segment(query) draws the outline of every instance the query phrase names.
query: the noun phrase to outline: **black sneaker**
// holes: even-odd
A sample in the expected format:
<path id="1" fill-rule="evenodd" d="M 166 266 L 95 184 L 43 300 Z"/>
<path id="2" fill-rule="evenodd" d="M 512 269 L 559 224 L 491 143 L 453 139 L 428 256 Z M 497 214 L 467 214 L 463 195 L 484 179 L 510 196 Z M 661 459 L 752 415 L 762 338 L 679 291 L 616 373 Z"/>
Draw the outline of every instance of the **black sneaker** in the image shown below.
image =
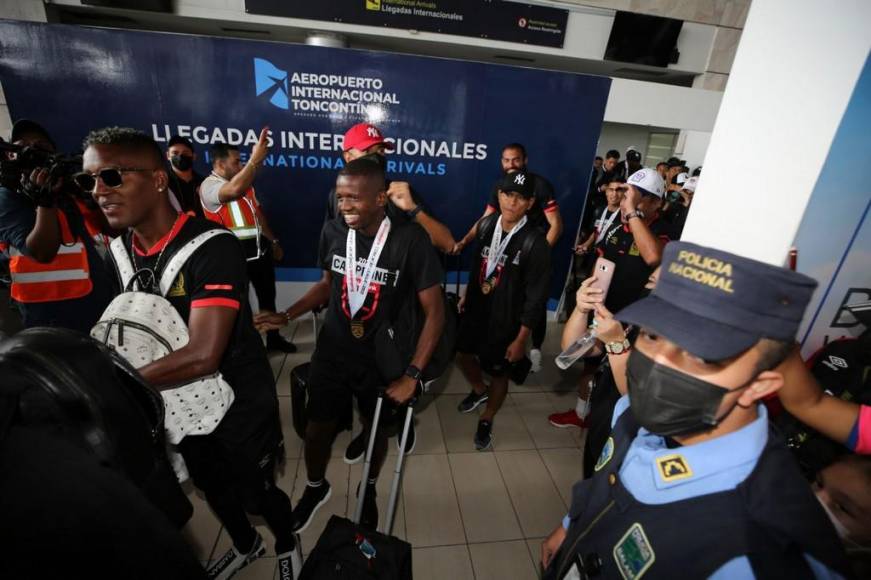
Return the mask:
<path id="1" fill-rule="evenodd" d="M 479 406 L 487 401 L 489 397 L 486 391 L 480 395 L 473 390 L 468 396 L 463 399 L 458 406 L 459 413 L 468 413 L 474 410 Z"/>
<path id="2" fill-rule="evenodd" d="M 277 555 L 278 575 L 278 580 L 295 580 L 299 577 L 303 564 L 302 554 L 299 540 L 298 538 L 294 550 Z"/>
<path id="3" fill-rule="evenodd" d="M 208 578 L 218 580 L 226 580 L 232 577 L 235 573 L 266 553 L 266 548 L 263 543 L 262 537 L 257 534 L 254 544 L 250 551 L 244 554 L 237 551 L 235 547 L 231 547 L 224 555 L 208 568 L 207 573 Z"/>
<path id="4" fill-rule="evenodd" d="M 474 439 L 476 450 L 480 451 L 484 451 L 492 446 L 492 421 L 479 420 L 477 430 Z"/>
<path id="5" fill-rule="evenodd" d="M 365 454 L 368 441 L 365 428 L 360 434 L 353 438 L 346 448 L 345 454 L 343 459 L 346 464 L 354 464 L 362 460 Z"/>
<path id="6" fill-rule="evenodd" d="M 302 533 L 310 524 L 317 510 L 329 500 L 331 496 L 331 487 L 328 481 L 324 480 L 320 486 L 314 487 L 307 485 L 302 496 L 293 511 L 293 531 L 296 533 Z"/>
<path id="7" fill-rule="evenodd" d="M 413 417 L 410 425 L 404 453 L 406 456 L 412 453 L 416 445 L 416 437 L 415 420 Z M 401 427 L 396 436 L 396 441 L 397 449 L 401 449 L 402 428 Z"/>
<path id="8" fill-rule="evenodd" d="M 376 484 L 367 484 L 366 495 L 363 501 L 363 507 L 360 524 L 364 528 L 373 531 L 377 531 L 379 517 L 377 503 Z M 360 485 L 358 484 L 357 498 L 359 496 L 359 491 Z"/>
<path id="9" fill-rule="evenodd" d="M 291 342 L 287 340 L 276 331 L 272 332 L 268 332 L 267 335 L 266 347 L 268 351 L 278 351 L 290 354 L 297 352 L 297 347 Z"/>

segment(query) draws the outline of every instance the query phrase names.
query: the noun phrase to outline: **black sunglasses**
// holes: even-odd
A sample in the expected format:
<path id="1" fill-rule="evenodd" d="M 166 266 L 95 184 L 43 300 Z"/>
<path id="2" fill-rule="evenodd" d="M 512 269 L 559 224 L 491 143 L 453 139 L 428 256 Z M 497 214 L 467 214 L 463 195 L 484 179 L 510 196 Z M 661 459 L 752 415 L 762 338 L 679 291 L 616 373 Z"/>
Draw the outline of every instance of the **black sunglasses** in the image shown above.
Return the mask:
<path id="1" fill-rule="evenodd" d="M 150 171 L 153 169 L 145 168 L 120 167 L 118 168 L 106 168 L 94 173 L 82 172 L 73 176 L 73 181 L 83 190 L 87 192 L 94 192 L 98 178 L 103 182 L 105 186 L 112 188 L 117 188 L 121 186 L 123 182 L 123 174 L 129 172 L 137 172 Z"/>

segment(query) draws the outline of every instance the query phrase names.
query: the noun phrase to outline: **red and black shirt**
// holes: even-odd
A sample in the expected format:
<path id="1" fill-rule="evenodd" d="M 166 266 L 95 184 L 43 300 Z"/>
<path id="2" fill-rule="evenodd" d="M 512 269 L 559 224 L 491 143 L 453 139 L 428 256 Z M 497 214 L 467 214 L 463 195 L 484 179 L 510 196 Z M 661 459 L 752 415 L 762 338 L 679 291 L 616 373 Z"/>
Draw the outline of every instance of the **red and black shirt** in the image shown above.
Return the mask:
<path id="1" fill-rule="evenodd" d="M 391 221 L 391 229 L 376 266 L 376 270 L 364 303 L 351 321 L 345 273 L 345 259 L 348 228 L 340 214 L 323 225 L 319 249 L 319 262 L 322 268 L 331 273 L 332 282 L 329 306 L 314 356 L 319 359 L 373 361 L 374 339 L 377 328 L 402 308 L 414 308 L 418 300 L 416 293 L 442 283 L 443 273 L 439 259 L 425 230 L 416 223 Z M 361 275 L 374 240 L 358 231 L 356 237 L 357 275 Z M 352 321 L 363 332 L 358 339 L 352 333 Z"/>
<path id="2" fill-rule="evenodd" d="M 630 228 L 619 219 L 615 219 L 608 231 L 596 247 L 598 255 L 615 263 L 615 268 L 606 299 L 604 304 L 611 312 L 616 313 L 629 304 L 638 300 L 650 275 L 655 268 L 647 264 L 641 254 Z M 666 243 L 674 239 L 671 224 L 658 217 L 648 226 L 654 236 Z"/>

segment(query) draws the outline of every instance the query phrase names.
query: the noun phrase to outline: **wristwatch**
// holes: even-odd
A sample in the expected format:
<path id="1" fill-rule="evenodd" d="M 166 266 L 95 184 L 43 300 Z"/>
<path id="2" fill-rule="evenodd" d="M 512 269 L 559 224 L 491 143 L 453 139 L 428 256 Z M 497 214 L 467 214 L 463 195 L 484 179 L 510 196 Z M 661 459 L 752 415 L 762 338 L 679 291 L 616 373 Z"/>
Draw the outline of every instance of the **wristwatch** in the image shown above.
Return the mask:
<path id="1" fill-rule="evenodd" d="M 635 210 L 635 211 L 629 213 L 625 215 L 625 218 L 627 222 L 630 218 L 636 217 L 640 219 L 644 219 L 644 217 L 645 217 L 643 212 L 639 210 Z"/>
<path id="2" fill-rule="evenodd" d="M 417 206 L 410 210 L 406 212 L 406 214 L 410 220 L 414 220 L 416 218 L 417 214 L 421 212 L 423 209 L 422 205 L 417 205 Z"/>
<path id="3" fill-rule="evenodd" d="M 421 370 L 417 367 L 413 365 L 409 365 L 405 371 L 405 375 L 415 380 L 420 382 L 422 374 Z"/>
<path id="4" fill-rule="evenodd" d="M 605 345 L 605 349 L 608 354 L 618 355 L 623 354 L 631 350 L 631 344 L 627 338 L 624 338 L 622 341 L 606 343 Z"/>

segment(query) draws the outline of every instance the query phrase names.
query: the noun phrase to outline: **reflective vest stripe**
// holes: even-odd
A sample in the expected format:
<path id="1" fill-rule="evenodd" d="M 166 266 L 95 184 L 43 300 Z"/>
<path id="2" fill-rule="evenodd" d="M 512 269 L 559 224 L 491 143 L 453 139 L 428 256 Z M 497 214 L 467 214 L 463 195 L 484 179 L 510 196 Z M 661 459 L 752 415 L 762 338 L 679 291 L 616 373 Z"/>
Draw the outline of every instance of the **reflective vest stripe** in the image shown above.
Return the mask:
<path id="1" fill-rule="evenodd" d="M 58 220 L 63 241 L 54 259 L 47 263 L 41 263 L 22 254 L 16 248 L 11 248 L 9 266 L 11 281 L 10 294 L 13 299 L 21 303 L 50 302 L 80 298 L 90 293 L 93 287 L 89 274 L 89 266 L 86 245 L 80 241 L 71 242 L 74 238 L 64 212 L 58 212 Z"/>
<path id="2" fill-rule="evenodd" d="M 242 198 L 228 202 L 222 204 L 217 212 L 205 211 L 205 216 L 212 221 L 222 224 L 229 229 L 240 239 L 258 238 L 260 232 L 254 204 L 248 196 L 254 191 L 252 187 Z"/>
<path id="3" fill-rule="evenodd" d="M 18 273 L 13 276 L 13 282 L 18 283 L 47 282 L 52 282 L 74 280 L 83 280 L 89 278 L 89 272 L 84 270 L 79 269 L 77 270 L 71 270 L 51 271 L 24 273 Z"/>

